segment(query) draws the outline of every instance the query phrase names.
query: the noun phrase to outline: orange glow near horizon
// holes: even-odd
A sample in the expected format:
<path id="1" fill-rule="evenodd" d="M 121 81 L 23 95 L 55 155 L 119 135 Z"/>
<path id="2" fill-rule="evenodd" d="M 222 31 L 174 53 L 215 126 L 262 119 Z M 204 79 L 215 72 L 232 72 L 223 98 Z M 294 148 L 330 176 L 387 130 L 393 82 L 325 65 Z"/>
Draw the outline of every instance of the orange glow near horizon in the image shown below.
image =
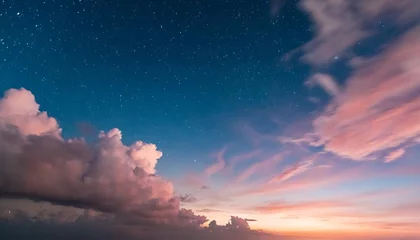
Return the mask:
<path id="1" fill-rule="evenodd" d="M 281 214 L 251 214 L 244 212 L 235 213 L 207 213 L 208 219 L 214 219 L 219 223 L 223 223 L 228 221 L 231 215 L 248 216 L 253 219 L 258 219 L 257 221 L 249 222 L 249 224 L 252 229 L 261 230 L 271 233 L 281 235 L 289 235 L 319 237 L 338 237 L 342 236 L 351 237 L 366 237 L 399 236 L 403 235 L 410 236 L 420 236 L 420 234 L 417 230 L 420 225 L 407 228 L 402 230 L 390 229 L 385 228 L 386 221 L 381 223 L 374 220 L 366 221 L 366 216 L 357 217 L 357 213 L 349 218 L 338 218 L 334 216 L 328 217 L 328 215 L 323 217 L 308 217 L 304 215 L 296 216 Z M 307 216 L 311 213 L 305 212 Z"/>

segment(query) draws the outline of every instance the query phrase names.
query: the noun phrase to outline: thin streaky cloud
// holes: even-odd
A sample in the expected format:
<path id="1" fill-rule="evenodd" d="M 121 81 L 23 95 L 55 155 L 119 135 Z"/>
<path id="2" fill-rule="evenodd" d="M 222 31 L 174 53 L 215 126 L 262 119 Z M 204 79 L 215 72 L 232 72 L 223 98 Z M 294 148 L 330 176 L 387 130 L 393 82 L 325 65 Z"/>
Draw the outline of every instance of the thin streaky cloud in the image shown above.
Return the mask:
<path id="1" fill-rule="evenodd" d="M 303 0 L 298 3 L 301 10 L 309 14 L 314 24 L 316 34 L 314 38 L 288 55 L 295 54 L 299 51 L 304 52 L 303 59 L 310 64 L 317 66 L 322 66 L 333 62 L 342 57 L 346 56 L 350 49 L 362 40 L 373 36 L 378 31 L 374 27 L 376 22 L 385 21 L 387 16 L 391 16 L 395 20 L 391 23 L 394 27 L 407 26 L 420 19 L 420 8 L 416 7 L 418 1 L 414 0 L 407 0 L 395 1 L 391 0 L 371 1 L 347 1 L 325 0 Z"/>
<path id="2" fill-rule="evenodd" d="M 277 164 L 284 159 L 284 157 L 289 153 L 287 152 L 282 152 L 274 154 L 265 160 L 257 161 L 258 162 L 252 164 L 238 175 L 234 181 L 235 184 L 241 183 L 241 182 L 245 181 L 253 175 L 259 173 L 265 174 L 270 170 L 274 168 L 276 164 Z"/>
<path id="3" fill-rule="evenodd" d="M 219 151 L 216 155 L 216 162 L 215 162 L 211 165 L 205 169 L 204 173 L 209 177 L 217 173 L 223 169 L 225 167 L 226 163 L 225 158 L 224 160 L 224 155 L 227 150 L 227 147 L 224 147 L 223 149 Z"/>
<path id="4" fill-rule="evenodd" d="M 330 95 L 333 97 L 338 96 L 341 92 L 340 86 L 338 84 L 330 75 L 321 73 L 317 73 L 310 77 L 305 83 L 305 85 L 309 87 L 315 87 L 313 86 L 318 85 L 322 88 Z"/>
<path id="5" fill-rule="evenodd" d="M 392 162 L 403 156 L 405 153 L 405 149 L 401 148 L 399 149 L 398 149 L 390 153 L 385 157 L 385 161 L 383 161 L 387 163 Z"/>
<path id="6" fill-rule="evenodd" d="M 420 137 L 420 125 L 417 120 L 420 109 L 419 81 L 420 73 L 416 65 L 420 61 L 416 53 L 420 51 L 420 28 L 413 28 L 397 40 L 384 52 L 370 61 L 368 65 L 359 68 L 349 77 L 344 88 L 325 108 L 321 115 L 315 118 L 312 123 L 313 129 L 299 138 L 292 138 L 284 137 L 282 141 L 302 144 L 306 143 L 316 147 L 323 147 L 325 151 L 333 153 L 340 157 L 360 161 L 377 159 L 377 154 L 388 153 L 395 149 L 416 142 L 412 139 Z M 402 149 L 392 154 L 401 153 Z"/>

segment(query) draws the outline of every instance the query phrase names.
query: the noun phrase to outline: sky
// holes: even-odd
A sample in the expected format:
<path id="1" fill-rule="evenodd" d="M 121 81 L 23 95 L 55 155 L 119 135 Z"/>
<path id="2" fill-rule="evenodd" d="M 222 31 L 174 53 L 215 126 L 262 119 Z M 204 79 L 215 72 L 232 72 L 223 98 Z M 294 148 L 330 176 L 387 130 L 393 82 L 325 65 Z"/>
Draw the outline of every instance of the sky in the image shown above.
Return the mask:
<path id="1" fill-rule="evenodd" d="M 91 0 L 2 0 L 0 6 L 0 152 L 0 234 L 12 238 L 56 236 L 72 239 L 140 239 L 165 239 L 168 235 L 184 239 L 279 239 L 315 239 L 372 238 L 389 239 L 419 239 L 420 215 L 420 147 L 420 6 L 416 0 L 353 0 L 260 0 L 164 0 L 160 1 L 134 0 L 105 1 Z"/>

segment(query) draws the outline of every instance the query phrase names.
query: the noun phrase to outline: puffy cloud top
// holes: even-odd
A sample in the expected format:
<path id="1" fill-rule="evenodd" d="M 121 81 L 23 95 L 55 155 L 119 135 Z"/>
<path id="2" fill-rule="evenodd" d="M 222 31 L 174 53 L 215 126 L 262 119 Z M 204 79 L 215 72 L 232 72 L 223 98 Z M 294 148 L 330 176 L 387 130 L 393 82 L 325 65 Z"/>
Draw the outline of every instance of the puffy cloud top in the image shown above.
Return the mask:
<path id="1" fill-rule="evenodd" d="M 115 128 L 107 132 L 101 131 L 96 143 L 91 145 L 80 139 L 64 140 L 61 136 L 61 132 L 56 119 L 48 116 L 46 112 L 41 112 L 33 94 L 25 89 L 11 89 L 5 93 L 4 98 L 0 100 L 0 117 L 2 121 L 0 130 L 0 195 L 10 197 L 23 198 L 47 201 L 58 204 L 75 206 L 115 214 L 119 220 L 129 221 L 174 224 L 181 224 L 190 223 L 194 225 L 205 223 L 205 218 L 201 216 L 195 216 L 193 212 L 179 209 L 180 199 L 173 195 L 174 191 L 172 183 L 156 175 L 155 165 L 162 154 L 155 145 L 139 141 L 127 146 L 122 141 L 122 134 L 120 130 Z"/>

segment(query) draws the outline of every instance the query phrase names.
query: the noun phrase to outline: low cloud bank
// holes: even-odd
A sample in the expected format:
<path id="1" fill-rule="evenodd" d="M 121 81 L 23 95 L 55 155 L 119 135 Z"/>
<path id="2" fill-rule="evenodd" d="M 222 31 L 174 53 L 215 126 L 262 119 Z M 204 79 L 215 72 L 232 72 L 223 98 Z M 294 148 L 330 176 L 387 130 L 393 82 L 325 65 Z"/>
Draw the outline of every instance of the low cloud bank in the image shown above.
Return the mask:
<path id="1" fill-rule="evenodd" d="M 182 236 L 187 233 L 202 238 L 203 234 L 218 234 L 213 230 L 201 227 L 207 220 L 206 216 L 197 215 L 191 210 L 180 208 L 180 201 L 196 201 L 193 196 L 187 195 L 179 197 L 174 195 L 173 184 L 157 174 L 155 167 L 162 154 L 154 144 L 138 141 L 126 146 L 122 141 L 122 132 L 115 128 L 107 132 L 101 131 L 95 143 L 91 144 L 81 139 L 64 139 L 57 120 L 40 111 L 33 94 L 24 88 L 7 90 L 0 103 L 0 198 L 11 198 L 50 202 L 57 205 L 68 206 L 76 210 L 72 212 L 55 212 L 41 211 L 33 216 L 15 209 L 1 209 L 0 218 L 0 232 L 8 239 L 25 239 L 33 234 L 55 236 L 55 231 L 60 239 L 89 239 L 92 233 L 96 238 L 107 239 L 123 238 L 130 239 L 131 235 L 157 239 L 169 237 L 164 234 Z M 235 234 L 257 234 L 250 230 L 246 220 L 233 216 L 227 230 L 234 230 Z M 92 226 L 88 231 L 85 226 Z M 25 231 L 18 230 L 25 227 Z"/>

